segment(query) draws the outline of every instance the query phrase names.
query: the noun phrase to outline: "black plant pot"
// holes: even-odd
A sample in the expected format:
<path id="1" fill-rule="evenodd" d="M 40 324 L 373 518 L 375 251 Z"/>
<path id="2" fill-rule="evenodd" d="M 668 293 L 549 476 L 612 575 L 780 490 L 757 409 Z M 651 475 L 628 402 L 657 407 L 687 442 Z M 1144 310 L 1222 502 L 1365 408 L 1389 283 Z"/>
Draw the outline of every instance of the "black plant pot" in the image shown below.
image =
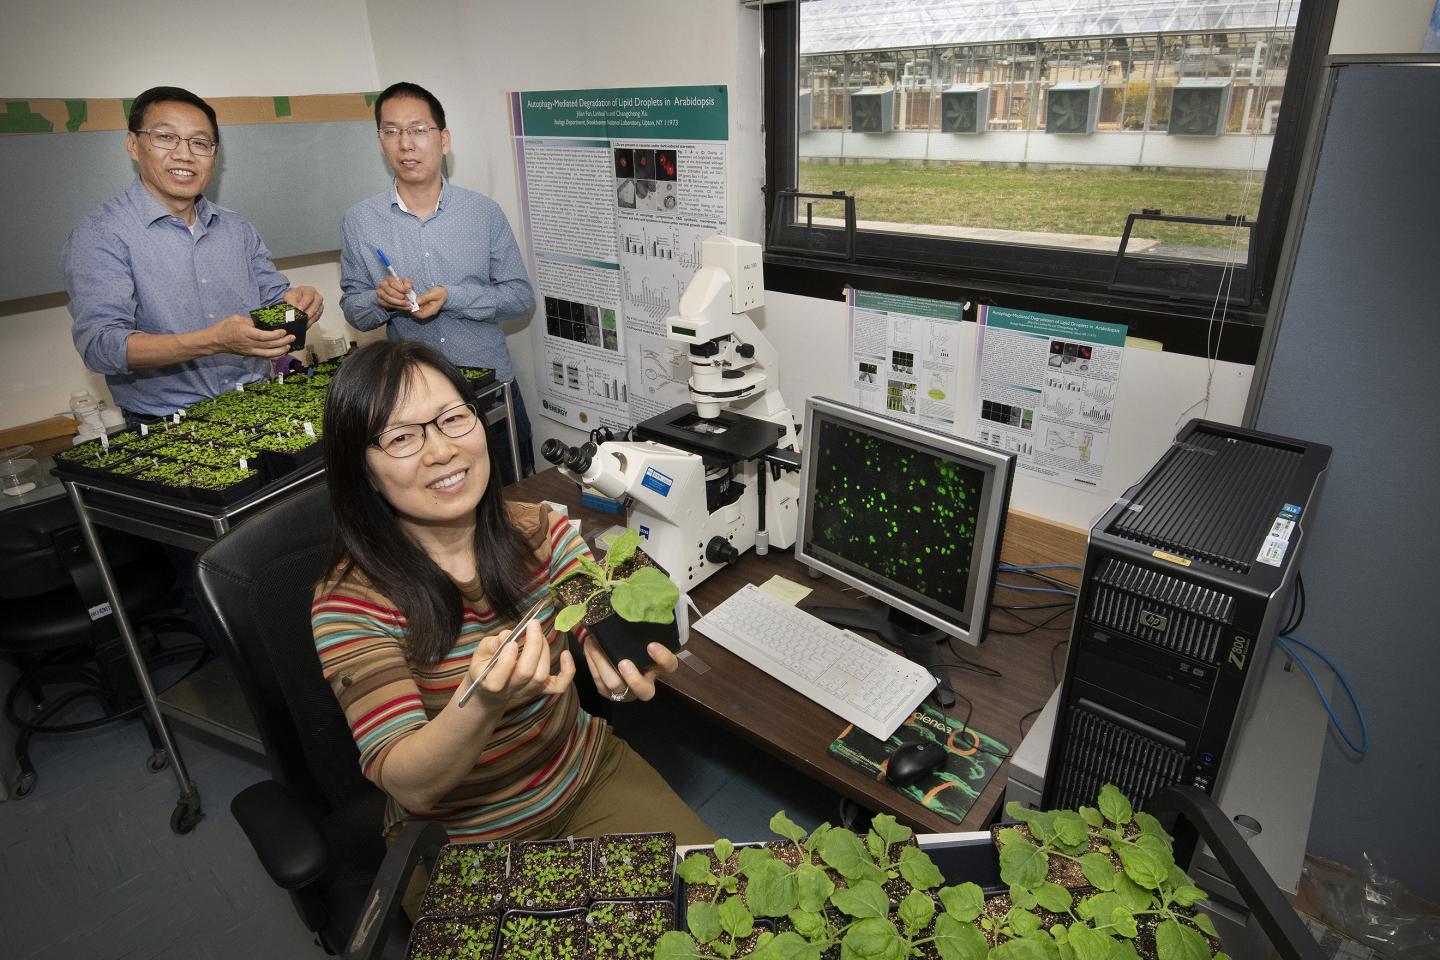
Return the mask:
<path id="1" fill-rule="evenodd" d="M 294 308 L 287 304 L 283 303 L 268 307 L 263 307 L 251 311 L 250 315 L 256 327 L 265 330 L 282 329 L 296 338 L 289 347 L 289 351 L 298 351 L 304 347 L 309 323 L 308 315 L 298 308 Z M 291 322 L 278 324 L 261 322 L 265 316 L 274 312 L 278 307 L 282 316 L 285 311 L 293 309 L 295 317 Z"/>
<path id="2" fill-rule="evenodd" d="M 587 627 L 612 663 L 618 665 L 622 659 L 631 659 L 637 668 L 643 672 L 654 662 L 647 651 L 648 645 L 653 642 L 660 644 L 673 652 L 680 651 L 678 623 L 673 620 L 668 624 L 626 621 L 617 614 L 613 613 Z"/>
<path id="3" fill-rule="evenodd" d="M 324 450 L 322 439 L 296 452 L 261 451 L 259 455 L 263 476 L 267 482 L 274 481 L 322 459 Z"/>

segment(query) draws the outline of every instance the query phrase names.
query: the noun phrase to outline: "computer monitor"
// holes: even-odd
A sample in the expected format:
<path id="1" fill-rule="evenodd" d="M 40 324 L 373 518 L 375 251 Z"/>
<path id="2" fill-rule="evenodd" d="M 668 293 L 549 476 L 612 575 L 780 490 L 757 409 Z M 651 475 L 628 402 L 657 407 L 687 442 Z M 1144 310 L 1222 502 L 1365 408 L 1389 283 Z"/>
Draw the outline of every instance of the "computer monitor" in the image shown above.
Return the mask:
<path id="1" fill-rule="evenodd" d="M 949 435 L 827 399 L 811 398 L 807 403 L 796 555 L 801 562 L 885 603 L 884 609 L 806 608 L 809 612 L 832 624 L 874 631 L 917 661 L 930 667 L 938 663 L 938 644 L 949 636 L 977 646 L 982 640 L 999 557 L 1016 457 Z"/>

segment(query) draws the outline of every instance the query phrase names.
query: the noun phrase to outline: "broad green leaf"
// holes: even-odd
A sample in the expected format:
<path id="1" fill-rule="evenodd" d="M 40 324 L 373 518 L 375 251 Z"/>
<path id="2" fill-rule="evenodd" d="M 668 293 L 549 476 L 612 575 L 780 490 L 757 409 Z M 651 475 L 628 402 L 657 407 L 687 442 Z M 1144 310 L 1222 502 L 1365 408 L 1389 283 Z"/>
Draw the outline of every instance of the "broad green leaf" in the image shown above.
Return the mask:
<path id="1" fill-rule="evenodd" d="M 1154 854 L 1160 861 L 1166 864 L 1167 873 L 1174 868 L 1174 860 L 1171 846 L 1163 839 L 1154 835 L 1142 834 L 1134 840 L 1133 845 L 1147 850 Z"/>
<path id="2" fill-rule="evenodd" d="M 900 873 L 911 886 L 919 890 L 925 890 L 940 886 L 945 879 L 943 874 L 928 855 L 916 847 L 907 847 L 902 851 L 899 867 Z"/>
<path id="3" fill-rule="evenodd" d="M 719 863 L 723 864 L 727 862 L 733 854 L 735 848 L 733 842 L 727 839 L 717 839 L 713 846 L 713 850 Z"/>
<path id="4" fill-rule="evenodd" d="M 1150 908 L 1155 901 L 1152 893 L 1134 882 L 1128 875 L 1121 873 L 1116 879 L 1115 892 L 1119 897 L 1122 904 L 1128 909 L 1135 912 Z"/>
<path id="5" fill-rule="evenodd" d="M 710 870 L 710 862 L 707 856 L 701 853 L 691 853 L 682 861 L 677 870 L 678 876 L 688 884 L 695 885 L 700 884 L 714 886 L 719 880 Z"/>
<path id="6" fill-rule="evenodd" d="M 1072 811 L 1060 811 L 1055 815 L 1054 824 L 1056 838 L 1061 846 L 1067 848 L 1067 852 L 1074 852 L 1074 848 L 1081 848 L 1087 844 L 1089 837 L 1089 833 L 1086 822 L 1079 814 Z"/>
<path id="7" fill-rule="evenodd" d="M 1109 960 L 1141 960 L 1131 940 L 1121 938 L 1111 940 Z"/>
<path id="8" fill-rule="evenodd" d="M 871 829 L 880 836 L 887 846 L 908 841 L 913 835 L 912 829 L 899 823 L 891 814 L 878 814 L 872 820 Z"/>
<path id="9" fill-rule="evenodd" d="M 1034 839 L 1042 844 L 1051 842 L 1057 838 L 1056 827 L 1056 822 L 1059 811 L 1033 812 L 1027 825 Z"/>
<path id="10" fill-rule="evenodd" d="M 1210 951 L 1207 943 L 1199 933 L 1171 919 L 1160 922 L 1156 929 L 1156 947 L 1159 960 L 1210 960 Z"/>
<path id="11" fill-rule="evenodd" d="M 817 826 L 810 834 L 808 838 L 802 844 L 803 849 L 812 852 L 817 850 L 825 835 L 835 828 L 826 821 Z"/>
<path id="12" fill-rule="evenodd" d="M 804 840 L 806 836 L 804 829 L 790 820 L 783 810 L 773 815 L 769 823 L 770 830 L 778 835 L 793 842 L 798 843 Z"/>
<path id="13" fill-rule="evenodd" d="M 1048 870 L 1048 857 L 1040 847 L 1022 840 L 1009 842 L 1000 851 L 1001 880 L 1010 885 L 1033 886 L 1044 880 Z"/>
<path id="14" fill-rule="evenodd" d="M 823 936 L 825 929 L 825 921 L 821 912 L 798 909 L 789 913 L 789 919 L 799 934 L 808 939 L 815 940 Z"/>
<path id="15" fill-rule="evenodd" d="M 1125 937 L 1133 939 L 1138 935 L 1138 926 L 1135 917 L 1123 907 L 1116 907 L 1111 913 L 1108 922 L 1112 930 Z"/>
<path id="16" fill-rule="evenodd" d="M 721 877 L 719 885 L 724 892 L 731 893 L 736 893 L 738 890 L 738 878 L 732 874 Z"/>
<path id="17" fill-rule="evenodd" d="M 1008 801 L 1005 805 L 1005 815 L 1012 820 L 1022 822 L 1028 822 L 1037 811 L 1023 805 L 1016 801 Z"/>
<path id="18" fill-rule="evenodd" d="M 947 914 L 964 923 L 969 923 L 979 916 L 984 904 L 983 890 L 974 882 L 966 882 L 956 886 L 944 887 L 938 893 Z"/>
<path id="19" fill-rule="evenodd" d="M 835 907 L 850 916 L 858 919 L 887 917 L 889 910 L 889 899 L 883 888 L 877 883 L 869 881 L 861 881 L 848 888 L 836 890 L 830 898 Z"/>
<path id="20" fill-rule="evenodd" d="M 644 567 L 616 584 L 610 596 L 612 607 L 621 618 L 631 622 L 644 622 L 664 624 L 674 623 L 674 608 L 679 596 L 679 587 L 655 567 Z"/>
<path id="21" fill-rule="evenodd" d="M 872 830 L 866 834 L 865 843 L 870 855 L 878 860 L 884 859 L 887 849 L 884 840 L 876 833 Z"/>
<path id="22" fill-rule="evenodd" d="M 1042 925 L 1040 918 L 1027 910 L 1017 908 L 1013 908 L 1007 913 L 1006 924 L 1014 931 L 1017 936 L 1025 936 L 1040 930 Z"/>
<path id="23" fill-rule="evenodd" d="M 890 921 L 882 918 L 869 918 L 861 920 L 851 927 L 842 941 L 841 960 L 905 960 L 909 951 L 908 943 L 898 932 Z"/>
<path id="24" fill-rule="evenodd" d="M 1012 905 L 1022 910 L 1030 910 L 1038 907 L 1038 898 L 1032 888 L 1015 885 L 1011 885 L 1009 893 Z"/>
<path id="25" fill-rule="evenodd" d="M 899 904 L 897 914 L 903 925 L 907 936 L 913 938 L 928 925 L 935 915 L 935 904 L 931 898 L 918 890 L 913 890 Z"/>
<path id="26" fill-rule="evenodd" d="M 1145 847 L 1130 845 L 1122 845 L 1117 849 L 1126 875 L 1141 886 L 1152 890 L 1158 889 L 1168 875 L 1169 865 L 1163 862 L 1154 851 Z"/>
<path id="27" fill-rule="evenodd" d="M 764 847 L 748 846 L 739 848 L 737 863 L 739 871 L 744 875 L 748 877 L 760 862 L 774 859 L 773 851 Z"/>
<path id="28" fill-rule="evenodd" d="M 811 944 L 796 932 L 786 931 L 767 941 L 750 954 L 751 960 L 820 960 L 824 950 L 817 944 Z M 662 960 L 657 956 L 656 960 Z"/>
<path id="29" fill-rule="evenodd" d="M 1104 891 L 1110 891 L 1114 889 L 1118 878 L 1118 871 L 1107 856 L 1097 853 L 1088 853 L 1081 856 L 1079 860 L 1083 874 L 1088 882 L 1099 890 Z"/>
<path id="30" fill-rule="evenodd" d="M 1098 800 L 1099 809 L 1106 819 L 1113 823 L 1123 826 L 1131 821 L 1133 814 L 1133 809 L 1129 800 L 1113 784 L 1105 784 L 1101 789 Z"/>
<path id="31" fill-rule="evenodd" d="M 642 539 L 638 531 L 632 528 L 627 528 L 615 539 L 606 553 L 606 565 L 612 571 L 631 558 L 642 543 Z"/>
<path id="32" fill-rule="evenodd" d="M 984 960 L 988 951 L 988 946 L 982 932 L 970 923 L 965 923 L 948 914 L 942 914 L 936 921 L 934 935 L 934 944 L 943 960 Z"/>
<path id="33" fill-rule="evenodd" d="M 591 579 L 597 587 L 603 586 L 607 579 L 604 568 L 589 555 L 581 554 L 580 559 L 580 566 L 579 573 Z"/>
<path id="34" fill-rule="evenodd" d="M 1104 826 L 1104 818 L 1097 808 L 1082 805 L 1077 809 L 1083 820 L 1091 827 L 1100 828 Z"/>
<path id="35" fill-rule="evenodd" d="M 1002 849 L 1010 843 L 1017 841 L 1028 842 L 1025 837 L 1018 829 L 1011 827 L 1007 827 L 999 830 L 996 835 L 997 842 Z"/>
<path id="36" fill-rule="evenodd" d="M 1064 924 L 1056 923 L 1049 928 L 1049 933 L 1056 942 L 1062 944 L 1066 943 L 1068 939 L 1068 929 Z"/>
<path id="37" fill-rule="evenodd" d="M 797 907 L 796 877 L 787 865 L 777 859 L 759 861 L 749 875 L 749 881 L 746 891 L 746 899 L 751 910 L 756 916 L 769 917 L 782 917 Z"/>
<path id="38" fill-rule="evenodd" d="M 1117 913 L 1130 917 L 1132 913 L 1116 893 L 1100 893 L 1082 900 L 1075 911 L 1083 918 L 1091 921 L 1099 928 L 1103 928 L 1112 923 Z M 1109 932 L 1103 929 L 1102 932 Z"/>
<path id="39" fill-rule="evenodd" d="M 720 904 L 718 911 L 718 920 L 724 931 L 737 940 L 747 938 L 754 929 L 754 917 L 739 897 L 729 897 Z"/>
<path id="40" fill-rule="evenodd" d="M 555 628 L 558 632 L 565 633 L 573 629 L 583 618 L 586 612 L 586 604 L 572 604 L 565 607 L 557 614 L 555 621 Z"/>
<path id="41" fill-rule="evenodd" d="M 1048 937 L 1044 939 L 1032 939 L 1028 938 L 1014 939 L 1001 944 L 989 952 L 989 960 L 1059 960 L 1059 947 Z"/>
<path id="42" fill-rule="evenodd" d="M 867 865 L 873 869 L 874 865 L 858 836 L 849 830 L 833 829 L 825 835 L 820 844 L 819 853 L 823 861 L 849 880 L 855 880 L 865 875 Z"/>
<path id="43" fill-rule="evenodd" d="M 685 933 L 677 931 L 668 931 L 662 935 L 655 947 L 654 960 L 697 960 L 702 956 L 691 936 Z"/>
<path id="44" fill-rule="evenodd" d="M 1082 924 L 1074 924 L 1068 930 L 1067 941 L 1074 950 L 1077 960 L 1108 960 L 1111 942 L 1110 938 Z"/>
<path id="45" fill-rule="evenodd" d="M 714 904 L 704 901 L 698 901 L 689 905 L 687 915 L 687 924 L 695 939 L 702 943 L 711 943 L 723 933 L 718 909 Z"/>
<path id="46" fill-rule="evenodd" d="M 1072 903 L 1072 897 L 1069 891 L 1063 886 L 1050 882 L 1044 882 L 1035 888 L 1035 893 L 1040 906 L 1051 913 L 1063 914 L 1068 912 Z"/>
<path id="47" fill-rule="evenodd" d="M 802 910 L 817 912 L 822 911 L 829 898 L 835 892 L 835 885 L 826 871 L 820 868 L 806 864 L 799 867 L 795 873 L 797 902 Z"/>
<path id="48" fill-rule="evenodd" d="M 1173 840 L 1165 829 L 1155 817 L 1145 812 L 1137 812 L 1134 816 L 1135 822 L 1143 835 L 1154 836 L 1163 841 L 1167 847 L 1173 847 Z"/>
<path id="49" fill-rule="evenodd" d="M 1212 938 L 1219 939 L 1219 935 L 1210 916 L 1202 912 L 1197 912 L 1189 919 L 1201 930 Z"/>
<path id="50" fill-rule="evenodd" d="M 1191 906 L 1200 901 L 1208 898 L 1208 894 L 1203 889 L 1187 884 L 1178 887 L 1174 894 L 1174 901 L 1181 906 Z"/>

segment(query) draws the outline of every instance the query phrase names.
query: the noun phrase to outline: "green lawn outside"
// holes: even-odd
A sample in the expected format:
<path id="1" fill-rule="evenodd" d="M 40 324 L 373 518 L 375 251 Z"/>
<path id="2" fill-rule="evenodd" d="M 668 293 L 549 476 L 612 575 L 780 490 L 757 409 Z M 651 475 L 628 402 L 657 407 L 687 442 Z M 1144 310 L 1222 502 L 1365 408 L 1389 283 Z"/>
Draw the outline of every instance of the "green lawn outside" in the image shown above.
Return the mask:
<path id="1" fill-rule="evenodd" d="M 822 193 L 843 190 L 856 196 L 856 219 L 901 224 L 937 225 L 1121 237 L 1128 213 L 1155 207 L 1168 214 L 1217 217 L 1242 212 L 1253 218 L 1259 206 L 1263 178 L 1259 174 L 1245 199 L 1245 173 L 1185 170 L 1076 169 L 1010 168 L 966 164 L 856 163 L 800 163 L 800 191 Z M 1214 228 L 1170 225 L 1148 229 L 1168 244 L 1220 247 L 1230 242 L 1225 232 Z"/>

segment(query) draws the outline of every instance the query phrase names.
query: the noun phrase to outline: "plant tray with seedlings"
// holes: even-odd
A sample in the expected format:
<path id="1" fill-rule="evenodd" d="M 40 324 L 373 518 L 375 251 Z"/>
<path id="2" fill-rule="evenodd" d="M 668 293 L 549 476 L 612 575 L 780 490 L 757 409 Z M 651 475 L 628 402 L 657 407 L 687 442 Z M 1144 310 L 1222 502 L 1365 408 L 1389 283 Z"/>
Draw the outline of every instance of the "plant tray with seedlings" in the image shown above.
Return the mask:
<path id="1" fill-rule="evenodd" d="M 109 476 L 115 468 L 130 459 L 133 453 L 122 444 L 108 449 L 98 440 L 92 440 L 72 447 L 55 455 L 56 468 L 60 474 L 92 478 L 104 478 Z"/>
<path id="2" fill-rule="evenodd" d="M 192 498 L 199 502 L 212 505 L 227 506 L 258 492 L 262 485 L 260 471 L 253 469 L 246 469 L 235 466 L 219 468 L 196 467 L 191 471 L 189 492 Z"/>
<path id="3" fill-rule="evenodd" d="M 586 914 L 587 937 L 586 956 L 589 960 L 651 960 L 661 936 L 674 929 L 675 907 L 671 901 L 596 901 Z"/>
<path id="4" fill-rule="evenodd" d="M 489 960 L 493 957 L 499 922 L 495 916 L 478 916 L 456 919 L 419 919 L 411 931 L 407 960 Z"/>
<path id="5" fill-rule="evenodd" d="M 459 371 L 474 391 L 478 392 L 493 384 L 496 379 L 496 372 L 493 368 L 458 366 Z"/>
<path id="6" fill-rule="evenodd" d="M 420 915 L 427 917 L 463 916 L 484 913 L 498 913 L 504 902 L 511 851 L 509 840 L 482 843 L 448 844 L 440 853 L 420 908 Z"/>
<path id="7" fill-rule="evenodd" d="M 289 351 L 301 350 L 305 346 L 306 332 L 308 325 L 308 314 L 284 301 L 276 304 L 255 309 L 250 311 L 250 317 L 256 327 L 265 330 L 282 329 L 296 338 L 289 347 Z"/>
<path id="8" fill-rule="evenodd" d="M 495 955 L 497 960 L 583 960 L 585 953 L 586 929 L 585 910 L 548 912 L 511 911 L 502 916 L 499 945 Z"/>
<path id="9" fill-rule="evenodd" d="M 590 899 L 590 867 L 593 855 L 593 840 L 586 838 L 569 838 L 555 841 L 532 841 L 516 844 L 512 850 L 509 881 L 506 902 L 510 908 L 531 911 L 561 910 L 586 906 Z"/>
<path id="10" fill-rule="evenodd" d="M 673 895 L 674 879 L 675 837 L 672 833 L 605 834 L 595 841 L 595 859 L 592 872 L 591 895 L 595 900 L 649 899 L 668 899 Z"/>

